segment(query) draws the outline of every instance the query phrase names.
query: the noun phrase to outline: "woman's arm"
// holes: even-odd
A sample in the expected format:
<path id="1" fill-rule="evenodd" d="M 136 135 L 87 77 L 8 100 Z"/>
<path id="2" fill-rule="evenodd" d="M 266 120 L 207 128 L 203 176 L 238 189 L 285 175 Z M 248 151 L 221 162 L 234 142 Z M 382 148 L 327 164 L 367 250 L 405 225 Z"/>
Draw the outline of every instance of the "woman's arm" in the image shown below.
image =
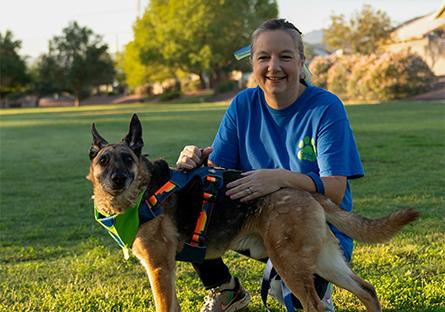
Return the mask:
<path id="1" fill-rule="evenodd" d="M 266 195 L 284 187 L 302 189 L 311 192 L 316 192 L 316 186 L 310 177 L 304 174 L 298 173 L 283 169 L 261 169 L 243 173 L 244 177 L 232 182 L 227 185 L 229 189 L 226 194 L 233 199 L 239 199 L 243 202 L 248 201 Z M 342 176 L 321 177 L 325 191 L 325 195 L 338 204 L 342 201 L 346 187 L 346 177 Z"/>

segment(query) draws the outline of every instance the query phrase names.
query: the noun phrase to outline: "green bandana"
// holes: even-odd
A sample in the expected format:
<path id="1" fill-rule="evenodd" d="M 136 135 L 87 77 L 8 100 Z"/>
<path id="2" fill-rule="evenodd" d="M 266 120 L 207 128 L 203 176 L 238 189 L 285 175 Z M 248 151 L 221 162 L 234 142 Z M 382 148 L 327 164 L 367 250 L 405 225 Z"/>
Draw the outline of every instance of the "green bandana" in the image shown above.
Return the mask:
<path id="1" fill-rule="evenodd" d="M 108 232 L 119 245 L 123 250 L 125 259 L 128 259 L 129 255 L 129 250 L 132 246 L 139 228 L 139 213 L 138 209 L 141 202 L 143 198 L 144 192 L 141 192 L 138 197 L 136 202 L 134 206 L 126 210 L 124 213 L 110 216 L 104 216 L 98 211 L 96 206 L 94 206 L 95 220 L 101 224 Z"/>

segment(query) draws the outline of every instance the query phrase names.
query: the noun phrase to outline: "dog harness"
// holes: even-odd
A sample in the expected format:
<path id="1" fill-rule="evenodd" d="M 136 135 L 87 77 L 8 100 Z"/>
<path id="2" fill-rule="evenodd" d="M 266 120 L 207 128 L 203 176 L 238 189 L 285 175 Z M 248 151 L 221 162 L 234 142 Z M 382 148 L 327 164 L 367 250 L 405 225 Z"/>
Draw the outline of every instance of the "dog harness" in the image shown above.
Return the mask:
<path id="1" fill-rule="evenodd" d="M 176 256 L 177 260 L 192 262 L 201 262 L 204 260 L 207 246 L 206 239 L 206 233 L 207 229 L 218 190 L 222 188 L 223 184 L 223 169 L 207 167 L 201 167 L 189 172 L 182 172 L 174 170 L 170 170 L 170 174 L 171 178 L 160 188 L 153 194 L 148 194 L 148 190 L 140 193 L 134 206 L 126 210 L 124 213 L 115 215 L 105 216 L 99 212 L 96 206 L 94 208 L 95 216 L 95 220 L 103 226 L 123 250 L 125 259 L 129 257 L 129 250 L 132 246 L 140 226 L 145 223 L 155 218 L 162 213 L 163 209 L 162 203 L 171 195 L 183 189 L 190 181 L 196 177 L 200 179 L 204 190 L 201 211 L 196 223 L 194 232 L 190 240 L 184 244 L 183 248 Z"/>

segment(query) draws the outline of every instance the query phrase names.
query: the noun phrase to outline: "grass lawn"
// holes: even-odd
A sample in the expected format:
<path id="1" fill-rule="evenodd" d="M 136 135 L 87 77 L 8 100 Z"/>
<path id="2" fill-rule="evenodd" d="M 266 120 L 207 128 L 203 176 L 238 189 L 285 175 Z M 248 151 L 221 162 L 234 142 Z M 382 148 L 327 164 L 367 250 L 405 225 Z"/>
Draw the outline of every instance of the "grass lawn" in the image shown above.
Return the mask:
<path id="1" fill-rule="evenodd" d="M 121 139 L 127 131 L 129 120 L 133 112 L 138 113 L 144 127 L 145 152 L 153 158 L 164 158 L 173 164 L 183 146 L 189 144 L 210 145 L 226 107 L 225 103 L 199 104 L 147 104 L 96 106 L 68 108 L 5 110 L 0 112 L 0 311 L 155 311 L 146 273 L 134 257 L 125 262 L 118 246 L 93 219 L 90 184 L 85 178 L 89 163 L 87 153 L 91 140 L 90 127 L 95 121 L 100 132 L 111 142 Z M 414 207 L 422 213 L 420 220 L 409 226 L 390 243 L 374 245 L 355 244 L 352 267 L 358 274 L 375 285 L 385 311 L 445 311 L 445 102 L 395 102 L 386 104 L 347 106 L 348 113 L 366 172 L 365 178 L 352 181 L 355 211 L 371 217 L 376 217 L 402 207 Z M 264 311 L 259 294 L 263 264 L 230 252 L 225 259 L 233 273 L 238 276 L 254 297 L 248 311 Z M 178 295 L 184 311 L 198 311 L 205 293 L 190 264 L 179 262 L 177 272 Z M 357 299 L 345 291 L 335 289 L 335 302 L 340 312 L 364 310 Z M 279 305 L 272 303 L 273 311 L 284 311 Z"/>

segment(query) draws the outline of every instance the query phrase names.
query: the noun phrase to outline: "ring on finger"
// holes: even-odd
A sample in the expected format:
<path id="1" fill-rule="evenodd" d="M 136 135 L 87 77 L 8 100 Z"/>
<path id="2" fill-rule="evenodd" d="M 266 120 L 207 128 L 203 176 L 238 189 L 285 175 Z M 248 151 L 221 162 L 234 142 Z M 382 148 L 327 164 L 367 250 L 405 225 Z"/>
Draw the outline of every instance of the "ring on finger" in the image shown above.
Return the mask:
<path id="1" fill-rule="evenodd" d="M 248 187 L 247 189 L 249 193 L 249 194 L 253 194 L 255 192 L 250 188 L 252 187 Z"/>

